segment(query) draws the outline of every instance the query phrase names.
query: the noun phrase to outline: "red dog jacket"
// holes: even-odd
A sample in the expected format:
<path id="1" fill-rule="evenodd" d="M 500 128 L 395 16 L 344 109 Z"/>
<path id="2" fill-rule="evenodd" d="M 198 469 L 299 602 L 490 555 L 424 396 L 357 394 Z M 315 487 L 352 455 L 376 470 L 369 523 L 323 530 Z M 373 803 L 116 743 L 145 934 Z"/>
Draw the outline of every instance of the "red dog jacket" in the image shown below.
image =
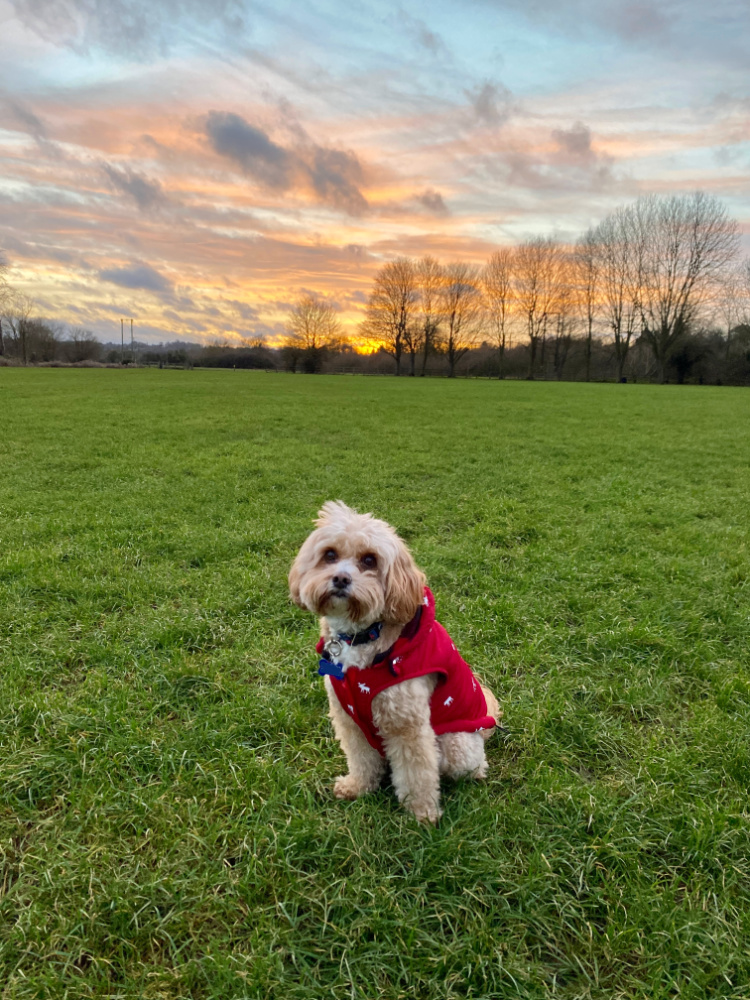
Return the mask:
<path id="1" fill-rule="evenodd" d="M 461 657 L 447 632 L 435 619 L 434 598 L 429 588 L 425 588 L 424 602 L 415 627 L 410 623 L 381 662 L 366 668 L 349 667 L 345 672 L 343 680 L 331 675 L 332 687 L 342 707 L 359 726 L 369 743 L 384 756 L 384 746 L 372 718 L 372 702 L 376 695 L 401 681 L 434 673 L 438 674 L 438 681 L 431 699 L 431 725 L 437 735 L 453 732 L 473 732 L 494 727 L 496 720 L 487 714 L 486 700 L 479 683 L 468 664 Z M 321 638 L 316 647 L 318 653 L 324 652 L 325 640 Z"/>

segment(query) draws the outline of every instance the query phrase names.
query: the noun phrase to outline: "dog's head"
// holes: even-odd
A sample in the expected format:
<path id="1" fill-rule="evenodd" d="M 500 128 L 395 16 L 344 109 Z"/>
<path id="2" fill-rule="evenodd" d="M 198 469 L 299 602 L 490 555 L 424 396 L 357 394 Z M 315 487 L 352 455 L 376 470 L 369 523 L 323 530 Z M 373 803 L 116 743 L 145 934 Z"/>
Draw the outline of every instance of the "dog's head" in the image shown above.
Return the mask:
<path id="1" fill-rule="evenodd" d="M 425 577 L 415 564 L 410 552 L 391 526 L 369 514 L 360 514 L 340 501 L 328 501 L 319 512 L 315 529 L 302 545 L 289 573 L 290 595 L 297 604 L 317 614 L 345 618 L 364 625 L 381 620 L 389 624 L 407 624 L 415 614 L 422 601 Z"/>

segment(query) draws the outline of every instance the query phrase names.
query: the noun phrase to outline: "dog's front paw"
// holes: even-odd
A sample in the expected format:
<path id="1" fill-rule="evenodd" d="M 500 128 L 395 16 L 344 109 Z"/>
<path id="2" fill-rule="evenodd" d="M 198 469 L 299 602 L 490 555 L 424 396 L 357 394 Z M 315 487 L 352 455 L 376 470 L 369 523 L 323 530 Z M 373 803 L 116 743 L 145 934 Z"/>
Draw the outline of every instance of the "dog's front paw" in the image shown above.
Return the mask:
<path id="1" fill-rule="evenodd" d="M 411 805 L 411 810 L 418 821 L 424 823 L 429 823 L 436 826 L 443 813 L 442 810 L 437 802 L 427 802 L 425 803 L 415 803 Z"/>
<path id="2" fill-rule="evenodd" d="M 346 800 L 354 800 L 369 790 L 367 787 L 362 785 L 353 775 L 348 774 L 339 777 L 335 780 L 333 788 L 334 794 L 336 798 Z"/>

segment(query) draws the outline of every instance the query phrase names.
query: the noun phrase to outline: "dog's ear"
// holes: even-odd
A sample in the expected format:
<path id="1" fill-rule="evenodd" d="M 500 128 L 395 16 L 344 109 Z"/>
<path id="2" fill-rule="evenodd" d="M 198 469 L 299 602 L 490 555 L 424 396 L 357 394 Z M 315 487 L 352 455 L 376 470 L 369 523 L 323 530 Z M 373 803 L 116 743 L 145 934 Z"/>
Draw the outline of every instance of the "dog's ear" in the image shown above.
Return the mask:
<path id="1" fill-rule="evenodd" d="M 400 538 L 395 557 L 389 568 L 385 583 L 385 599 L 387 616 L 395 623 L 406 624 L 413 618 L 422 602 L 424 594 L 425 576 L 417 567 L 411 554 Z"/>
<path id="2" fill-rule="evenodd" d="M 300 588 L 302 575 L 301 563 L 303 555 L 302 549 L 300 550 L 290 569 L 288 577 L 290 596 L 291 600 L 300 607 L 305 607 L 301 600 Z"/>

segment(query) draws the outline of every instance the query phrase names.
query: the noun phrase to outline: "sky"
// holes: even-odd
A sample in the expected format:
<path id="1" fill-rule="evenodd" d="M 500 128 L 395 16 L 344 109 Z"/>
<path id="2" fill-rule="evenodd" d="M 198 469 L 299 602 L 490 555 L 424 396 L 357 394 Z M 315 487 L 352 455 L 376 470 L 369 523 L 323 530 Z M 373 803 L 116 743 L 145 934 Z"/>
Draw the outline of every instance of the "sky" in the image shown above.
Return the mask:
<path id="1" fill-rule="evenodd" d="M 40 317 L 89 329 L 103 340 L 119 340 L 120 318 L 134 317 L 136 339 L 235 343 L 258 335 L 279 343 L 290 309 L 301 294 L 314 293 L 334 303 L 346 331 L 355 336 L 373 276 L 380 265 L 401 254 L 483 262 L 495 248 L 542 233 L 571 241 L 613 209 L 646 193 L 706 191 L 720 197 L 742 229 L 745 252 L 750 251 L 750 3 L 746 0 L 682 0 L 466 0 L 443 2 L 333 0 L 262 3 L 234 0 L 0 0 L 0 242 L 12 285 L 33 297 Z"/>

